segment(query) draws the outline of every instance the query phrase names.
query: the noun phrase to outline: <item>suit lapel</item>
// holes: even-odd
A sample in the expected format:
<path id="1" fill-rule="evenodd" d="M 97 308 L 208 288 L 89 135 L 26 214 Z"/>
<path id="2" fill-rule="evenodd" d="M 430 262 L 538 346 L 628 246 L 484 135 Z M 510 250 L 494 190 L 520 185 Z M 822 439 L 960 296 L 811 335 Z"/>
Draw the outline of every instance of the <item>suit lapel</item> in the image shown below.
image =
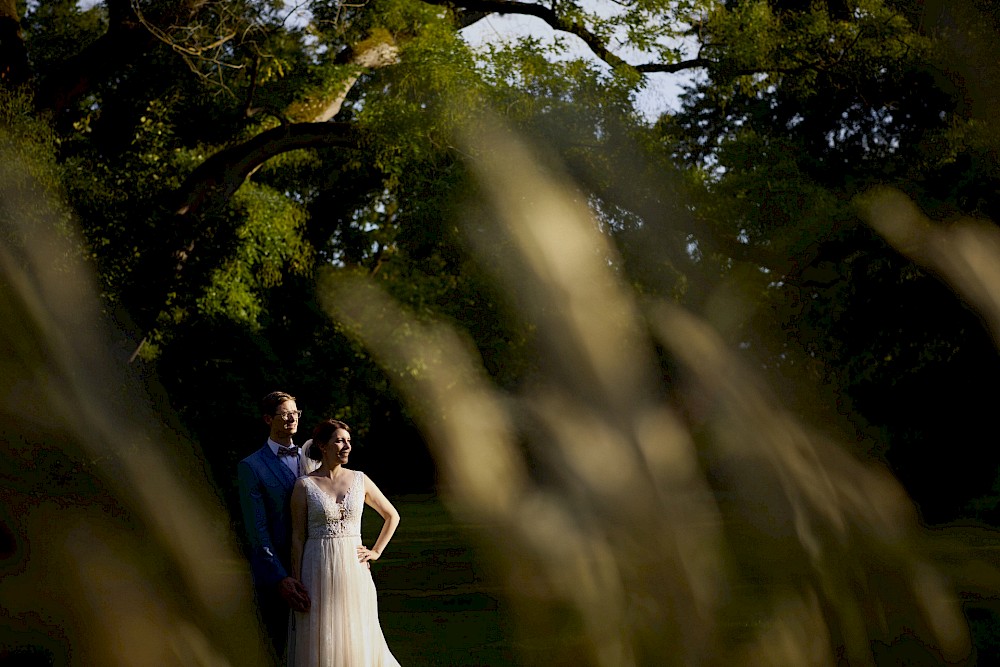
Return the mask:
<path id="1" fill-rule="evenodd" d="M 274 475 L 283 481 L 284 485 L 289 488 L 294 484 L 296 477 L 286 465 L 273 453 L 267 444 L 262 450 L 262 456 L 264 463 L 271 472 Z"/>

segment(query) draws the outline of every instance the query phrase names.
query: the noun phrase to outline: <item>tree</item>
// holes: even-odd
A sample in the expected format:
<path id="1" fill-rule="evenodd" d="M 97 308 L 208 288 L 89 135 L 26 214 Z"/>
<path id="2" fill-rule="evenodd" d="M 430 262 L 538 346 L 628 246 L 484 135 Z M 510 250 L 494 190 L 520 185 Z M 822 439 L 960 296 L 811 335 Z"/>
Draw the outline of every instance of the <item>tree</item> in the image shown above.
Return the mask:
<path id="1" fill-rule="evenodd" d="M 538 111 L 548 112 L 548 130 L 572 121 L 574 130 L 563 150 L 591 162 L 612 137 L 600 137 L 601 124 L 637 125 L 630 97 L 640 79 L 602 44 L 610 43 L 614 22 L 570 6 L 550 8 L 506 3 L 463 6 L 395 0 L 351 8 L 328 2 L 309 2 L 307 21 L 299 21 L 279 2 L 105 2 L 84 10 L 70 1 L 3 6 L 9 30 L 6 90 L 27 89 L 33 95 L 35 117 L 47 119 L 55 133 L 61 184 L 85 236 L 85 253 L 96 265 L 108 309 L 134 340 L 130 358 L 153 365 L 189 358 L 200 369 L 204 331 L 244 331 L 256 342 L 249 349 L 274 359 L 273 330 L 302 323 L 303 338 L 294 348 L 311 355 L 311 330 L 337 335 L 312 308 L 294 309 L 281 294 L 294 284 L 304 305 L 311 301 L 310 279 L 318 265 L 376 274 L 409 302 L 474 324 L 486 355 L 495 359 L 524 336 L 510 331 L 475 279 L 444 214 L 467 183 L 453 140 L 454 131 L 487 106 L 510 109 L 507 120 L 526 128 Z M 577 63 L 552 64 L 537 44 L 474 56 L 456 31 L 490 11 L 515 11 L 538 16 L 580 37 L 618 70 Z M 645 43 L 687 31 L 700 6 L 664 6 L 635 7 L 616 19 L 617 24 L 645 22 Z M 253 381 L 253 395 L 292 378 L 280 375 Z M 226 414 L 253 405 L 245 395 L 211 412 Z M 668 69 L 679 56 L 677 49 L 652 49 Z M 342 344 L 345 369 L 366 361 Z M 325 395 L 320 405 L 344 405 L 344 397 Z M 519 372 L 509 362 L 502 364 L 513 383 Z M 240 366 L 257 362 L 228 356 L 228 362 Z"/>
<path id="2" fill-rule="evenodd" d="M 996 220 L 996 163 L 981 156 L 996 149 L 996 139 L 970 101 L 981 98 L 983 83 L 963 57 L 987 64 L 995 22 L 969 2 L 931 8 L 911 3 L 855 3 L 853 19 L 815 5 L 805 11 L 777 2 L 755 5 L 780 30 L 789 30 L 775 54 L 803 39 L 811 43 L 808 67 L 790 65 L 786 73 L 749 83 L 740 75 L 712 79 L 690 91 L 684 112 L 660 123 L 665 141 L 679 146 L 676 155 L 705 174 L 709 196 L 697 209 L 712 239 L 728 240 L 726 257 L 741 261 L 740 277 L 754 276 L 755 288 L 740 288 L 758 303 L 757 316 L 738 323 L 732 337 L 758 350 L 766 365 L 819 384 L 865 442 L 868 454 L 888 461 L 918 502 L 927 521 L 940 522 L 975 513 L 969 503 L 992 490 L 997 458 L 979 445 L 993 431 L 987 415 L 998 398 L 988 379 L 997 368 L 996 349 L 977 317 L 931 274 L 897 253 L 859 218 L 854 200 L 875 186 L 892 185 L 909 194 L 930 217 L 948 226 L 965 215 Z M 776 340 L 758 337 L 757 333 L 781 328 L 788 334 Z M 732 71 L 742 67 L 738 50 Z"/>

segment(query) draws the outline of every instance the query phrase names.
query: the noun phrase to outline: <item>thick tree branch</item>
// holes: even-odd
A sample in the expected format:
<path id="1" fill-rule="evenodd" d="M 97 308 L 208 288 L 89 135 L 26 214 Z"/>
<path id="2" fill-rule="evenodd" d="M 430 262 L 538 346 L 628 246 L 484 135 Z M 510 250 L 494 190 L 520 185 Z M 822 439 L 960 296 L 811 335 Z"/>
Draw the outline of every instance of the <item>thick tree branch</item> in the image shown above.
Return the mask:
<path id="1" fill-rule="evenodd" d="M 593 51 L 596 56 L 613 67 L 631 66 L 610 51 L 604 42 L 583 25 L 574 21 L 567 20 L 550 8 L 540 5 L 512 0 L 424 0 L 429 4 L 445 6 L 455 10 L 462 8 L 461 15 L 470 12 L 484 16 L 490 14 L 517 14 L 539 18 L 554 29 L 576 35 Z"/>
<path id="2" fill-rule="evenodd" d="M 456 13 L 457 28 L 460 30 L 472 25 L 480 20 L 489 16 L 489 12 L 474 11 L 469 10 L 460 12 Z"/>
<path id="3" fill-rule="evenodd" d="M 636 65 L 632 66 L 638 71 L 644 73 L 675 73 L 691 69 L 709 67 L 717 63 L 708 59 L 700 57 L 672 63 L 651 63 Z"/>
<path id="4" fill-rule="evenodd" d="M 564 18 L 551 8 L 536 4 L 514 0 L 423 0 L 429 4 L 448 7 L 452 9 L 460 26 L 465 27 L 491 14 L 517 14 L 539 18 L 555 30 L 572 34 L 580 38 L 597 57 L 613 67 L 628 67 L 640 73 L 676 73 L 692 69 L 725 67 L 720 62 L 700 56 L 677 62 L 631 64 L 612 53 L 605 42 L 579 22 Z M 794 74 L 810 69 L 823 69 L 823 63 L 815 62 L 789 67 L 776 67 L 745 68 L 724 71 L 726 75 L 735 76 L 758 74 Z"/>
<path id="5" fill-rule="evenodd" d="M 251 173 L 271 158 L 283 153 L 304 148 L 335 147 L 353 148 L 359 146 L 359 138 L 356 131 L 347 123 L 301 123 L 289 125 L 283 125 L 264 132 L 247 141 L 222 150 L 208 158 L 190 174 L 181 190 L 180 201 L 175 210 L 176 215 L 187 216 L 195 215 L 210 199 L 227 200 L 233 195 Z"/>
<path id="6" fill-rule="evenodd" d="M 364 70 L 378 69 L 397 64 L 399 60 L 399 47 L 387 32 L 385 39 L 371 39 L 366 41 L 354 48 L 346 49 L 338 60 L 342 62 Z M 331 120 L 340 111 L 349 92 L 360 77 L 360 72 L 356 72 L 348 77 L 341 85 L 337 93 L 319 112 L 313 119 L 314 122 L 325 122 Z"/>

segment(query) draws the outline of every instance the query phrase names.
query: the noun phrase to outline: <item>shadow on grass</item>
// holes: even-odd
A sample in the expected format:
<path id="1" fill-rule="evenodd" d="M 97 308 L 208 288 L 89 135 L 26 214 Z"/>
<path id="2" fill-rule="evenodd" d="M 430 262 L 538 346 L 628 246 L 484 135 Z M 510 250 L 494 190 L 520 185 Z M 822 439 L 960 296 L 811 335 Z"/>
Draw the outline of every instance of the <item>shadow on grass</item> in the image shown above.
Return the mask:
<path id="1" fill-rule="evenodd" d="M 435 496 L 414 495 L 392 498 L 403 519 L 385 556 L 372 566 L 378 593 L 380 622 L 390 648 L 401 664 L 407 667 L 440 666 L 496 666 L 517 664 L 511 633 L 511 625 L 506 615 L 499 585 L 476 558 L 471 540 Z M 381 526 L 381 519 L 367 506 L 362 528 L 365 544 L 373 543 Z"/>

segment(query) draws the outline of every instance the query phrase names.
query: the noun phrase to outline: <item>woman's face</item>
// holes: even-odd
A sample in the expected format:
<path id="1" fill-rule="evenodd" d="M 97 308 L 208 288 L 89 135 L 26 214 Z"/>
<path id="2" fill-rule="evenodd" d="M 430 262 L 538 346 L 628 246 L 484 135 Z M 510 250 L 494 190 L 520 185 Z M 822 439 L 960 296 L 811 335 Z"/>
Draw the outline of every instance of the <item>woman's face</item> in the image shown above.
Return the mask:
<path id="1" fill-rule="evenodd" d="M 351 449 L 351 435 L 346 429 L 337 429 L 333 434 L 330 440 L 324 448 L 324 459 L 328 461 L 331 465 L 337 463 L 342 465 L 346 463 Z"/>

